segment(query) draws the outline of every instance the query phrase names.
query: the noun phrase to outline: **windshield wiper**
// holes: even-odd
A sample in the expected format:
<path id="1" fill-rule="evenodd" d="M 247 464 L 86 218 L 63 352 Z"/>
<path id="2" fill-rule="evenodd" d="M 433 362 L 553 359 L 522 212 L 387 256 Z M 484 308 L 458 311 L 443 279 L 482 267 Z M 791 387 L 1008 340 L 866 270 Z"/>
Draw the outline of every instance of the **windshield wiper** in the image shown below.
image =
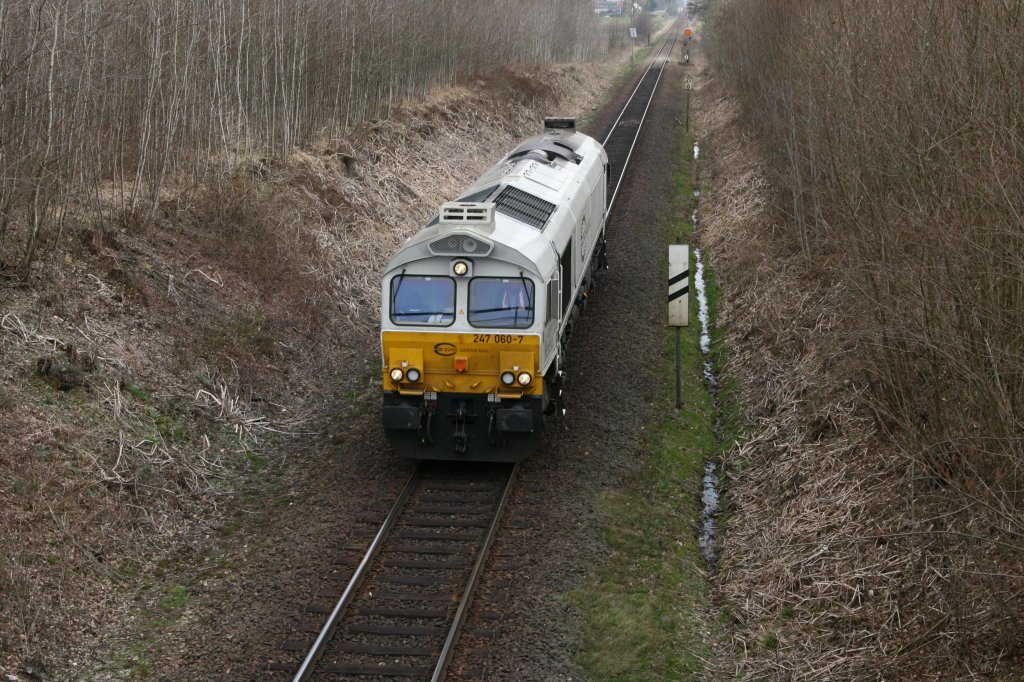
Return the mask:
<path id="1" fill-rule="evenodd" d="M 530 310 L 534 309 L 529 291 L 528 283 L 527 285 L 528 280 L 524 276 L 522 271 L 519 272 L 519 277 L 523 284 L 523 288 L 526 296 L 526 302 L 527 304 L 526 309 Z"/>
<path id="2" fill-rule="evenodd" d="M 523 276 L 523 271 L 519 271 L 519 277 L 522 283 L 523 290 L 526 298 L 526 309 L 531 311 L 533 310 L 533 306 L 527 283 L 527 279 Z M 517 307 L 514 318 L 514 326 L 518 327 L 518 314 L 519 310 Z"/>
<path id="3" fill-rule="evenodd" d="M 391 303 L 392 313 L 394 313 L 394 308 L 397 301 L 398 294 L 405 277 L 406 270 L 404 267 L 399 276 L 397 284 L 395 286 L 394 291 L 391 298 Z"/>

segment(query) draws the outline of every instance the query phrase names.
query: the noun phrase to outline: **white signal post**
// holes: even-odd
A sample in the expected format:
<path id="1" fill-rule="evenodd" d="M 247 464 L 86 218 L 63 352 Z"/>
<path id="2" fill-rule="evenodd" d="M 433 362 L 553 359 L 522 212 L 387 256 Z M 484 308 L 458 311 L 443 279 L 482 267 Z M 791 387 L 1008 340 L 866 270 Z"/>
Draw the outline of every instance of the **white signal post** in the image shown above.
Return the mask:
<path id="1" fill-rule="evenodd" d="M 675 327 L 676 343 L 676 406 L 678 410 L 682 408 L 681 390 L 680 327 L 688 326 L 689 256 L 689 245 L 669 245 L 668 315 L 668 326 Z"/>
<path id="2" fill-rule="evenodd" d="M 669 326 L 677 327 L 688 326 L 689 254 L 689 245 L 669 245 L 669 282 L 668 291 L 669 311 Z"/>

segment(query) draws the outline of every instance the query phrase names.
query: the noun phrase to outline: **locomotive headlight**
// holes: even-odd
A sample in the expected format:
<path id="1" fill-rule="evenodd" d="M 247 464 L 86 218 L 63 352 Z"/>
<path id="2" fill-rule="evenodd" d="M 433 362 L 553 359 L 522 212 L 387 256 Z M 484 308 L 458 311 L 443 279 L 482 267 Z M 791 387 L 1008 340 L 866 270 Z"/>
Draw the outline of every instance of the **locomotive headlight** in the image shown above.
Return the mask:
<path id="1" fill-rule="evenodd" d="M 400 368 L 396 367 L 391 370 L 389 375 L 392 381 L 397 383 L 401 381 L 405 375 L 404 371 Z"/>
<path id="2" fill-rule="evenodd" d="M 524 386 L 529 386 L 532 381 L 532 377 L 530 373 L 527 372 L 523 372 L 518 375 L 518 381 L 520 385 Z"/>
<path id="3" fill-rule="evenodd" d="M 420 369 L 412 368 L 408 370 L 406 376 L 408 381 L 413 382 L 417 382 L 421 379 L 421 374 Z"/>
<path id="4" fill-rule="evenodd" d="M 460 260 L 453 263 L 452 268 L 453 273 L 457 276 L 465 276 L 469 271 L 469 264 L 465 261 Z"/>
<path id="5" fill-rule="evenodd" d="M 503 371 L 500 377 L 502 383 L 507 386 L 511 386 L 515 380 L 515 375 L 510 371 Z"/>

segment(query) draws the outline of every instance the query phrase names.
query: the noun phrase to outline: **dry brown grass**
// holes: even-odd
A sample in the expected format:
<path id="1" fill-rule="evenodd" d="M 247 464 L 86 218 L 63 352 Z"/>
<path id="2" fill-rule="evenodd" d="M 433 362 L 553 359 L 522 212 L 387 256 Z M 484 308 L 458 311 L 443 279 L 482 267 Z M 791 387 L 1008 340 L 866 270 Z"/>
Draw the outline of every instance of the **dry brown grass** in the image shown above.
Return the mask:
<path id="1" fill-rule="evenodd" d="M 39 263 L 39 276 L 32 286 L 3 285 L 0 320 L 0 673 L 37 670 L 59 679 L 70 677 L 104 639 L 126 626 L 137 606 L 131 599 L 149 575 L 178 556 L 200 553 L 219 514 L 229 514 L 239 490 L 260 480 L 254 462 L 283 466 L 282 438 L 325 429 L 347 393 L 373 390 L 380 269 L 399 243 L 522 135 L 537 130 L 544 114 L 584 115 L 600 95 L 612 68 L 598 64 L 537 71 L 548 87 L 526 91 L 453 88 L 405 105 L 389 120 L 367 123 L 342 139 L 327 139 L 280 162 L 250 157 L 204 186 L 180 183 L 164 194 L 153 224 L 96 223 L 71 210 L 66 241 L 50 245 L 59 256 Z M 51 355 L 61 360 L 71 345 L 97 360 L 81 387 L 56 391 L 35 375 L 36 359 Z M 183 564 L 173 569 L 184 581 L 197 567 Z M 566 103 L 537 99 L 549 92 L 559 92 Z"/>
<path id="2" fill-rule="evenodd" d="M 4 96 L 0 101 L 0 276 L 28 279 L 35 258 L 54 250 L 43 242 L 61 241 L 68 211 L 89 212 L 92 218 L 132 226 L 149 225 L 177 177 L 204 184 L 251 153 L 284 161 L 319 137 L 339 135 L 370 119 L 391 116 L 401 101 L 425 96 L 434 87 L 461 84 L 512 64 L 528 66 L 593 58 L 612 50 L 623 41 L 582 2 L 574 0 L 520 0 L 510 17 L 503 2 L 487 0 L 427 0 L 399 3 L 370 0 L 294 0 L 287 4 L 265 1 L 136 5 L 112 0 L 79 0 L 57 4 L 7 3 L 0 5 L 0 44 L 5 45 Z M 116 201 L 105 202 L 108 190 Z"/>
<path id="3" fill-rule="evenodd" d="M 837 5 L 733 2 L 719 47 L 728 63 L 729 88 L 713 76 L 694 111 L 713 170 L 702 195 L 702 243 L 710 249 L 726 290 L 722 313 L 734 355 L 728 373 L 742 379 L 744 402 L 751 419 L 751 438 L 730 454 L 728 537 L 717 582 L 719 594 L 736 619 L 737 677 L 791 679 L 1018 678 L 1024 664 L 1024 527 L 1021 523 L 1020 296 L 1020 202 L 1019 114 L 1005 107 L 1018 91 L 1019 70 L 997 70 L 1021 25 L 994 16 L 1019 4 L 973 6 L 927 3 Z M 927 42 L 962 9 L 970 50 L 956 40 Z M 945 80 L 973 90 L 973 99 L 950 95 Z"/>

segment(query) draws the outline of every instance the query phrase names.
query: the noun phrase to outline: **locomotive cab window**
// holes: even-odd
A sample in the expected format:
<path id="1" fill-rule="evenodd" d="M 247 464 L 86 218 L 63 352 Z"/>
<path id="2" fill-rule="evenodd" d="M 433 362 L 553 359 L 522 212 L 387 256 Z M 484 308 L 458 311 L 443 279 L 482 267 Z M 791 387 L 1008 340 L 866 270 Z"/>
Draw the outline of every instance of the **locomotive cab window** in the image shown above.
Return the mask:
<path id="1" fill-rule="evenodd" d="M 560 313 L 559 298 L 560 286 L 558 274 L 556 273 L 548 283 L 547 301 L 548 321 L 559 320 Z"/>
<path id="2" fill-rule="evenodd" d="M 453 278 L 440 276 L 421 276 L 400 274 L 391 279 L 391 319 L 394 323 L 404 325 L 450 326 L 455 321 L 455 296 L 456 286 Z"/>
<path id="3" fill-rule="evenodd" d="M 535 297 L 534 284 L 530 279 L 512 277 L 508 278 L 478 277 L 472 279 L 469 286 L 468 321 L 473 327 L 523 329 L 532 326 L 534 318 L 534 303 Z"/>

